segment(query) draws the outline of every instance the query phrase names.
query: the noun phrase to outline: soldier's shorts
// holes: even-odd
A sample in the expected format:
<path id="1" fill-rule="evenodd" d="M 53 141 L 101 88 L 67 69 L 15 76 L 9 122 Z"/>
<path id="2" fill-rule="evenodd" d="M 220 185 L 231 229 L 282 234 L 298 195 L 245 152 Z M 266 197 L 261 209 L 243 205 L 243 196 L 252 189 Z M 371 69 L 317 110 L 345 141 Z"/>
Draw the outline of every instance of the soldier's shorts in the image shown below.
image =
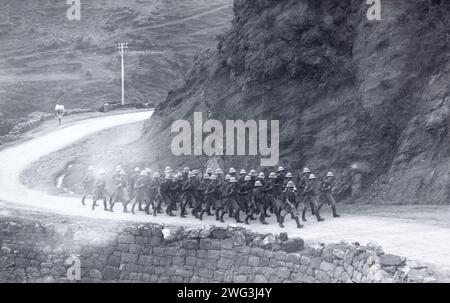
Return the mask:
<path id="1" fill-rule="evenodd" d="M 301 204 L 304 209 L 307 209 L 311 207 L 312 205 L 316 210 L 318 207 L 318 197 L 316 196 L 305 196 Z"/>
<path id="2" fill-rule="evenodd" d="M 147 197 L 146 193 L 144 189 L 137 189 L 139 190 L 135 190 L 134 195 L 135 200 L 138 201 L 144 201 Z"/>
<path id="3" fill-rule="evenodd" d="M 280 212 L 280 216 L 284 217 L 288 214 L 291 213 L 294 217 L 298 217 L 299 215 L 299 207 L 292 207 L 288 205 L 283 205 Z"/>
<path id="4" fill-rule="evenodd" d="M 102 200 L 106 199 L 106 190 L 104 189 L 97 189 L 99 190 L 95 190 L 93 194 L 93 199 L 96 200 Z"/>
<path id="5" fill-rule="evenodd" d="M 321 202 L 320 205 L 329 204 L 327 205 L 335 206 L 336 204 L 335 200 L 331 192 L 324 192 L 322 196 Z"/>

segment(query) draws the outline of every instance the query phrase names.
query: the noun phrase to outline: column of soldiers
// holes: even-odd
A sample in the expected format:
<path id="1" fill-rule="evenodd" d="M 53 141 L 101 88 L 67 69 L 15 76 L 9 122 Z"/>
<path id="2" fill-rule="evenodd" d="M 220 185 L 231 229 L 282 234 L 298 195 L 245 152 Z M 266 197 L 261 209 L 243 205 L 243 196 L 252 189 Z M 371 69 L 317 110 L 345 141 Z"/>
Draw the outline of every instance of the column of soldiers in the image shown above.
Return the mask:
<path id="1" fill-rule="evenodd" d="M 87 197 L 92 196 L 92 210 L 96 209 L 98 201 L 103 201 L 104 210 L 113 212 L 116 204 L 121 204 L 125 213 L 131 211 L 134 215 L 138 210 L 154 216 L 165 213 L 169 216 L 176 216 L 175 212 L 179 210 L 179 216 L 185 218 L 190 210 L 191 216 L 203 221 L 204 216 L 215 216 L 216 221 L 225 222 L 225 217 L 234 218 L 235 222 L 249 224 L 253 220 L 258 220 L 263 224 L 269 224 L 265 219 L 275 215 L 280 228 L 283 227 L 287 216 L 295 221 L 298 229 L 304 227 L 299 221 L 307 222 L 306 215 L 309 209 L 319 222 L 324 220 L 320 215 L 320 211 L 323 205 L 327 204 L 331 206 L 333 217 L 339 217 L 336 210 L 336 203 L 333 195 L 334 173 L 328 172 L 325 179 L 320 182 L 315 174 L 305 167 L 302 173 L 295 181 L 293 174 L 285 171 L 284 167 L 279 167 L 276 173 L 272 172 L 267 176 L 262 172 L 258 173 L 253 169 L 248 172 L 244 169 L 237 173 L 236 169 L 230 168 L 227 175 L 219 168 L 214 171 L 208 167 L 203 175 L 196 170 L 191 170 L 187 167 L 180 172 L 175 172 L 169 167 L 165 168 L 163 175 L 148 168 L 144 170 L 137 168 L 129 177 L 121 165 L 117 167 L 110 180 L 112 189 L 108 195 L 106 171 L 100 170 L 96 173 L 94 167 L 90 166 L 83 178 L 84 192 L 81 202 L 84 206 Z"/>

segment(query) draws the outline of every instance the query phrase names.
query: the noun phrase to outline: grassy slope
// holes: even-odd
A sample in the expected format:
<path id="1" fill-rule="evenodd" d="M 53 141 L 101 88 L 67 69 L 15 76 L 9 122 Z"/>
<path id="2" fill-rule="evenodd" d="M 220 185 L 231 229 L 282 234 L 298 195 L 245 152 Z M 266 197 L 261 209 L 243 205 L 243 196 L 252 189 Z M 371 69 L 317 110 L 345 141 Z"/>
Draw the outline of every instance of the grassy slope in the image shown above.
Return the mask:
<path id="1" fill-rule="evenodd" d="M 47 111 L 52 109 L 58 99 L 68 107 L 97 107 L 106 101 L 120 101 L 120 59 L 116 47 L 116 41 L 127 41 L 130 46 L 129 52 L 126 56 L 126 96 L 128 101 L 151 102 L 159 102 L 165 98 L 167 90 L 181 78 L 190 65 L 195 54 L 201 49 L 215 44 L 215 36 L 227 28 L 232 17 L 232 0 L 196 0 L 190 1 L 174 0 L 104 0 L 82 1 L 81 21 L 69 22 L 66 17 L 67 6 L 65 1 L 55 0 L 2 0 L 0 4 L 0 84 L 0 119 L 4 122 L 9 119 L 19 118 L 34 111 Z"/>

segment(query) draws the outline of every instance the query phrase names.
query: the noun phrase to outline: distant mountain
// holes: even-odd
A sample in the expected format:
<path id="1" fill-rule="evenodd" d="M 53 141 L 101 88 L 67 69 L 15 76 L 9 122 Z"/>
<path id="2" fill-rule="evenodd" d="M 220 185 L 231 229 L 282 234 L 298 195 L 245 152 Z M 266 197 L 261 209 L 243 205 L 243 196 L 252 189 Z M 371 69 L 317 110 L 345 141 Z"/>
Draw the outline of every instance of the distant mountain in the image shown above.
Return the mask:
<path id="1" fill-rule="evenodd" d="M 450 39 L 450 1 L 399 0 L 382 0 L 382 21 L 369 21 L 366 17 L 368 6 L 365 1 L 357 0 L 289 0 L 269 1 L 235 0 L 233 27 L 222 37 L 215 51 L 205 52 L 198 59 L 182 85 L 171 91 L 167 99 L 147 124 L 141 146 L 145 145 L 141 153 L 135 152 L 143 160 L 160 165 L 203 167 L 208 159 L 204 157 L 175 157 L 171 151 L 171 123 L 177 119 L 192 120 L 194 111 L 201 111 L 216 119 L 259 119 L 280 121 L 280 163 L 296 171 L 307 165 L 322 177 L 329 169 L 338 172 L 337 190 L 340 197 L 357 196 L 364 192 L 364 201 L 386 201 L 396 203 L 449 203 L 450 193 Z M 223 166 L 257 168 L 260 160 L 255 157 L 220 157 Z"/>
<path id="2" fill-rule="evenodd" d="M 81 20 L 70 22 L 66 17 L 67 5 L 65 0 L 0 0 L 0 116 L 2 120 L 0 132 L 6 132 L 13 121 L 34 111 L 51 111 L 58 99 L 69 108 L 98 107 L 105 102 L 120 101 L 120 61 L 116 42 L 128 42 L 129 48 L 125 57 L 126 77 L 126 98 L 128 102 L 159 102 L 165 99 L 168 90 L 175 85 L 191 65 L 195 54 L 200 50 L 215 44 L 217 34 L 223 32 L 229 27 L 232 16 L 232 0 L 99 0 L 81 1 Z"/>

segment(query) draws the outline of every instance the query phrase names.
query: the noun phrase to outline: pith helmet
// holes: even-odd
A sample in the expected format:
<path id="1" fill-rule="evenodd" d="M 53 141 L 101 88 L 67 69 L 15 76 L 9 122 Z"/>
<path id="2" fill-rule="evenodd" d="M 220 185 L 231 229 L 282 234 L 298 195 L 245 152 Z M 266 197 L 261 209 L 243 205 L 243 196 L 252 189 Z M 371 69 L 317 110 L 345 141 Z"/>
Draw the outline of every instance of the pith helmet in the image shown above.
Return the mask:
<path id="1" fill-rule="evenodd" d="M 293 178 L 293 174 L 290 172 L 289 171 L 286 175 L 286 178 Z"/>
<path id="2" fill-rule="evenodd" d="M 232 175 L 227 174 L 225 177 L 225 180 L 230 180 L 231 176 Z"/>
<path id="3" fill-rule="evenodd" d="M 258 178 L 264 179 L 265 177 L 265 175 L 262 171 L 260 174 L 259 172 Z"/>
<path id="4" fill-rule="evenodd" d="M 244 181 L 251 181 L 251 177 L 252 176 L 249 175 L 245 176 Z"/>
<path id="5" fill-rule="evenodd" d="M 245 169 L 241 169 L 240 172 L 241 176 L 243 174 L 247 174 L 247 173 Z"/>
<path id="6" fill-rule="evenodd" d="M 273 172 L 272 171 L 269 175 L 269 178 L 272 179 L 276 179 L 277 177 L 275 173 Z"/>
<path id="7" fill-rule="evenodd" d="M 287 184 L 288 189 L 289 188 L 291 188 L 295 187 L 294 182 L 293 181 L 289 181 Z"/>
<path id="8" fill-rule="evenodd" d="M 262 183 L 260 181 L 256 181 L 254 186 L 257 187 L 262 187 Z"/>
<path id="9" fill-rule="evenodd" d="M 310 169 L 306 167 L 303 169 L 303 174 L 310 173 L 311 173 Z"/>
<path id="10" fill-rule="evenodd" d="M 284 167 L 280 166 L 278 169 L 278 172 L 285 171 Z"/>
<path id="11" fill-rule="evenodd" d="M 310 180 L 315 179 L 316 179 L 316 175 L 315 174 L 311 174 L 309 177 Z"/>
<path id="12" fill-rule="evenodd" d="M 231 177 L 229 182 L 232 183 L 237 183 L 237 179 L 235 177 Z"/>
<path id="13" fill-rule="evenodd" d="M 331 171 L 327 173 L 327 177 L 334 177 L 333 171 L 332 173 Z"/>

